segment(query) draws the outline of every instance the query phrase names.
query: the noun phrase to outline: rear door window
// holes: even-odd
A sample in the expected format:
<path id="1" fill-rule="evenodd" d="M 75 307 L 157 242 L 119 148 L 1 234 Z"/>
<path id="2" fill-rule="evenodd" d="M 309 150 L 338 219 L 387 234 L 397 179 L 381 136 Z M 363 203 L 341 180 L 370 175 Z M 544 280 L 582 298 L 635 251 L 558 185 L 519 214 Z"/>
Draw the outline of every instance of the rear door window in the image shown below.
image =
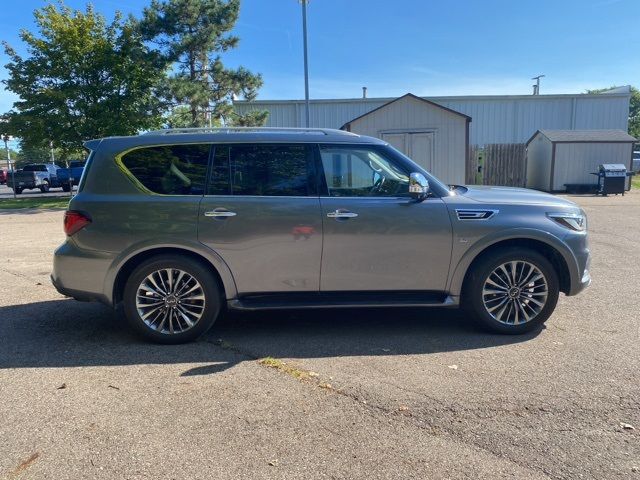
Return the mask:
<path id="1" fill-rule="evenodd" d="M 237 145 L 220 145 L 216 147 L 211 173 L 209 194 L 216 195 L 269 196 L 307 196 L 314 193 L 313 161 L 311 149 L 306 144 L 278 144 L 274 145 L 260 144 L 239 144 Z"/>
<path id="2" fill-rule="evenodd" d="M 122 163 L 135 179 L 146 189 L 154 193 L 169 195 L 203 195 L 205 190 L 206 178 L 210 148 L 209 144 L 193 144 L 191 145 L 172 145 L 142 148 L 126 153 L 122 158 Z"/>

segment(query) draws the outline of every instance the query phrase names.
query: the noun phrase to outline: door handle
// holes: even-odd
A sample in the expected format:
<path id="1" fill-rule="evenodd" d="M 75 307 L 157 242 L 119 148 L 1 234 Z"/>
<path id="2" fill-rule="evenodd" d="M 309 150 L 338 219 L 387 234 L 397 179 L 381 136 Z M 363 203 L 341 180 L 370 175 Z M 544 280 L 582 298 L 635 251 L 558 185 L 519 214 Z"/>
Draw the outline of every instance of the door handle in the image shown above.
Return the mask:
<path id="1" fill-rule="evenodd" d="M 338 209 L 334 211 L 327 213 L 327 217 L 329 218 L 340 219 L 348 219 L 358 217 L 358 214 L 342 209 Z"/>
<path id="2" fill-rule="evenodd" d="M 236 213 L 225 209 L 220 208 L 216 208 L 215 210 L 209 211 L 204 212 L 204 216 L 207 217 L 222 218 L 233 217 L 237 215 Z"/>

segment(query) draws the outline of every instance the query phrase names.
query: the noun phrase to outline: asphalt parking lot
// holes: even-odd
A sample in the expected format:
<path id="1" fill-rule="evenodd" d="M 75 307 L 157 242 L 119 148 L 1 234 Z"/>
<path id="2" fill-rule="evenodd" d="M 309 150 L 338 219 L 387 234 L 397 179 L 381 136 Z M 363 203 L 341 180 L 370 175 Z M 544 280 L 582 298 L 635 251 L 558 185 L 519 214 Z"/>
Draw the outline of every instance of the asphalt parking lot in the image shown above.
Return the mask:
<path id="1" fill-rule="evenodd" d="M 45 193 L 41 193 L 40 190 L 35 189 L 31 190 L 24 190 L 20 195 L 16 195 L 16 198 L 26 198 L 49 197 L 67 197 L 71 196 L 69 192 L 63 192 L 62 188 L 52 188 L 49 192 Z M 13 190 L 5 185 L 0 185 L 0 199 L 13 198 Z M 78 188 L 74 187 L 74 191 Z"/>
<path id="2" fill-rule="evenodd" d="M 511 478 L 600 479 L 640 478 L 640 300 L 640 190 L 621 197 L 573 197 L 588 212 L 593 256 L 593 285 L 580 296 L 562 299 L 544 331 L 516 338 L 479 333 L 461 313 L 441 310 L 356 310 L 232 315 L 195 344 L 161 347 L 141 342 L 128 331 L 120 317 L 103 306 L 65 299 L 56 293 L 48 279 L 53 249 L 63 240 L 61 211 L 0 211 L 2 258 L 0 283 L 0 478 L 191 478 L 195 479 L 328 478 Z"/>

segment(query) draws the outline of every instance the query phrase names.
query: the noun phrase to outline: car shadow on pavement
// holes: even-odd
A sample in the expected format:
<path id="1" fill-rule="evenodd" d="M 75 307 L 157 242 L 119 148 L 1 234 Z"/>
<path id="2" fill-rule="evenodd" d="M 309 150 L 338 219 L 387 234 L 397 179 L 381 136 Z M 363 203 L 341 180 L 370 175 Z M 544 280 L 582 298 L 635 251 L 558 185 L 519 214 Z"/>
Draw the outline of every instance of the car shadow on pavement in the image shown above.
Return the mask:
<path id="1" fill-rule="evenodd" d="M 458 310 L 400 308 L 228 313 L 199 341 L 184 345 L 156 345 L 141 340 L 130 331 L 121 315 L 102 305 L 65 299 L 0 307 L 0 369 L 17 368 L 46 368 L 151 364 L 204 364 L 190 367 L 181 375 L 206 375 L 223 371 L 241 362 L 266 357 L 297 359 L 334 357 L 420 354 L 477 349 L 507 345 L 529 340 L 537 336 L 537 332 L 519 336 L 493 335 L 480 331 Z"/>

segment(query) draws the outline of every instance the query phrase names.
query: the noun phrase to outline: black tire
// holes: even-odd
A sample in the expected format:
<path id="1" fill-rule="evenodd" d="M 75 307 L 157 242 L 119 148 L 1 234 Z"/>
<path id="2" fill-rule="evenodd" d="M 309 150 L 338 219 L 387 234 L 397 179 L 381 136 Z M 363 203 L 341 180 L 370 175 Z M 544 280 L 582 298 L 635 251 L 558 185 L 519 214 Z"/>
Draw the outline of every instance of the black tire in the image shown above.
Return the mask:
<path id="1" fill-rule="evenodd" d="M 63 184 L 62 187 L 63 191 L 68 193 L 69 192 L 71 191 L 71 188 L 69 184 Z"/>
<path id="2" fill-rule="evenodd" d="M 126 318 L 131 327 L 139 334 L 148 340 L 164 344 L 176 344 L 185 343 L 195 340 L 211 328 L 218 316 L 221 308 L 221 293 L 216 279 L 210 268 L 191 258 L 179 255 L 164 255 L 151 258 L 137 267 L 128 278 L 125 286 L 123 298 L 123 305 Z M 136 306 L 136 296 L 140 285 L 147 276 L 156 271 L 170 268 L 182 270 L 190 275 L 201 285 L 204 296 L 204 311 L 195 325 L 180 333 L 164 333 L 154 329 L 146 324 L 141 317 Z"/>
<path id="3" fill-rule="evenodd" d="M 23 189 L 19 187 L 16 187 L 15 189 L 14 187 L 14 191 L 16 195 L 20 195 L 22 193 Z"/>
<path id="4" fill-rule="evenodd" d="M 559 297 L 559 281 L 557 272 L 549 260 L 539 253 L 530 249 L 517 247 L 513 247 L 500 251 L 494 251 L 485 255 L 472 265 L 472 270 L 465 282 L 463 293 L 463 307 L 477 322 L 483 328 L 492 332 L 504 334 L 521 334 L 540 329 L 554 311 Z M 489 312 L 483 300 L 483 291 L 486 281 L 491 273 L 506 262 L 519 261 L 526 262 L 534 266 L 543 274 L 546 281 L 547 297 L 543 307 L 532 319 L 523 323 L 506 323 L 499 321 Z"/>
<path id="5" fill-rule="evenodd" d="M 39 187 L 42 193 L 46 193 L 49 192 L 50 188 L 49 182 L 46 180 L 45 179 L 40 187 Z"/>

